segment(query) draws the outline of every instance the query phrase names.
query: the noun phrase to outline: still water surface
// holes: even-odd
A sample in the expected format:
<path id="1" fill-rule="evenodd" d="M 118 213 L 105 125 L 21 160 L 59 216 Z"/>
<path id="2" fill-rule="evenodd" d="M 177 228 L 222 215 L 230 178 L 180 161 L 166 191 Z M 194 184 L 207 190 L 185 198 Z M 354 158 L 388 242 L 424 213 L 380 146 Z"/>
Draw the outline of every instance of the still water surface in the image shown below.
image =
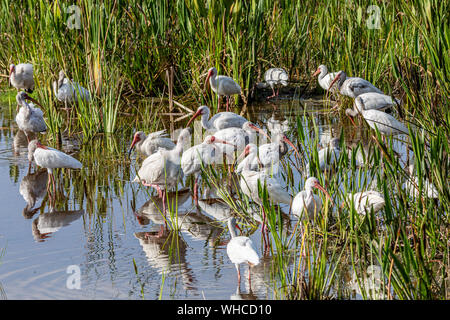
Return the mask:
<path id="1" fill-rule="evenodd" d="M 0 110 L 0 204 L 0 248 L 5 248 L 0 267 L 0 284 L 7 299 L 143 299 L 257 299 L 273 299 L 273 285 L 270 275 L 271 257 L 264 258 L 260 265 L 252 270 L 251 289 L 246 280 L 248 267 L 241 265 L 242 281 L 238 288 L 235 268 L 226 255 L 226 241 L 229 237 L 225 222 L 216 220 L 227 210 L 223 203 L 213 200 L 200 201 L 199 210 L 194 206 L 189 189 L 180 187 L 178 198 L 179 235 L 160 229 L 164 223 L 157 209 L 158 200 L 152 201 L 147 189 L 131 182 L 142 159 L 133 154 L 132 161 L 113 161 L 118 157 L 124 159 L 132 136 L 117 134 L 112 141 L 100 141 L 106 146 L 99 156 L 92 153 L 90 148 L 73 140 L 64 141 L 63 150 L 74 153 L 84 166 L 84 172 L 65 171 L 57 176 L 57 181 L 62 181 L 56 208 L 50 208 L 45 188 L 47 174 L 45 170 L 35 171 L 34 165 L 28 175 L 29 165 L 27 158 L 26 140 L 18 144 L 17 127 L 7 105 Z M 316 110 L 321 109 L 318 101 L 309 107 L 305 102 L 276 101 L 277 115 L 288 120 L 290 128 L 295 127 L 295 114 L 303 114 L 306 108 L 319 127 L 319 141 L 323 143 L 340 134 L 340 122 L 338 118 L 326 117 Z M 263 126 L 272 115 L 273 104 L 252 106 L 251 120 Z M 259 229 L 250 236 L 261 254 L 261 236 Z M 309 139 L 314 139 L 314 132 L 309 129 L 310 122 L 304 120 L 302 127 Z M 294 172 L 296 192 L 304 182 L 301 174 Z M 111 143 L 118 148 L 119 154 L 109 153 L 107 145 Z M 71 280 L 80 270 L 79 289 Z M 288 135 L 296 144 L 294 130 L 289 130 Z M 94 174 L 98 181 L 92 184 L 89 175 Z M 89 152 L 91 160 L 82 160 Z M 95 161 L 100 156 L 106 161 Z M 360 136 L 354 135 L 347 142 Z M 287 214 L 289 208 L 282 207 Z"/>

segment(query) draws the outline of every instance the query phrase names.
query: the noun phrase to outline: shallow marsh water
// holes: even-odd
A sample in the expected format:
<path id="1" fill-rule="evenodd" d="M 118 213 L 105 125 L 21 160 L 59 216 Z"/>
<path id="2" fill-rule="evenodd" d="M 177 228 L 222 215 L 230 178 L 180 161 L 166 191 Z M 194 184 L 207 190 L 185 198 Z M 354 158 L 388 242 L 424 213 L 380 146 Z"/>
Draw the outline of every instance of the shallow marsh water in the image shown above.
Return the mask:
<path id="1" fill-rule="evenodd" d="M 226 241 L 229 237 L 225 222 L 216 220 L 227 206 L 219 201 L 209 200 L 200 201 L 200 210 L 194 207 L 188 184 L 179 187 L 177 200 L 179 233 L 160 229 L 165 224 L 158 210 L 161 205 L 154 192 L 131 182 L 143 158 L 134 153 L 130 161 L 125 156 L 131 141 L 132 130 L 111 136 L 100 136 L 84 146 L 75 139 L 63 140 L 62 150 L 74 154 L 85 165 L 82 170 L 58 172 L 57 177 L 59 189 L 55 208 L 51 208 L 45 190 L 47 175 L 45 170 L 36 171 L 33 164 L 30 176 L 25 139 L 19 136 L 13 113 L 4 105 L 0 112 L 0 202 L 2 206 L 0 218 L 0 246 L 5 249 L 0 266 L 0 284 L 6 297 L 10 299 L 249 299 L 273 299 L 276 285 L 271 274 L 273 262 L 270 256 L 263 259 L 261 264 L 252 270 L 251 289 L 247 281 L 247 266 L 241 266 L 243 277 L 239 288 L 235 268 L 226 255 Z M 290 121 L 288 135 L 296 145 L 296 115 L 303 115 L 302 127 L 309 144 L 316 138 L 311 120 L 317 124 L 319 136 L 318 140 L 323 146 L 331 137 L 340 136 L 343 119 L 320 112 L 324 109 L 320 100 L 304 101 L 282 99 L 269 103 L 249 106 L 250 119 L 264 128 L 276 105 L 278 115 Z M 364 137 L 365 129 L 343 128 L 347 145 Z M 296 192 L 303 187 L 305 176 L 294 169 L 293 185 Z M 258 227 L 250 236 L 261 254 L 261 234 Z M 80 287 L 75 289 L 70 281 L 78 269 L 80 273 Z M 42 191 L 26 192 L 25 184 L 41 186 Z M 342 278 L 347 286 L 352 276 L 349 270 L 343 270 Z M 203 185 L 203 195 L 212 195 Z M 348 294 L 347 298 L 360 298 L 360 295 Z M 289 161 L 297 162 L 292 152 Z M 289 207 L 282 206 L 283 212 L 288 213 Z"/>

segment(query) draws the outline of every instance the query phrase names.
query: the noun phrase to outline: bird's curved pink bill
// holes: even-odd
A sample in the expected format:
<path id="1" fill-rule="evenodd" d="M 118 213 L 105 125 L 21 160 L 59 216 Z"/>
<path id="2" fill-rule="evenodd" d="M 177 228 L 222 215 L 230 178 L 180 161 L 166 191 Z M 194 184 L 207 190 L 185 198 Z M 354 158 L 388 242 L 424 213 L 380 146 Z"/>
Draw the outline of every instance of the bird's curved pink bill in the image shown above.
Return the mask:
<path id="1" fill-rule="evenodd" d="M 334 203 L 331 197 L 325 188 L 323 187 L 318 183 L 317 183 L 313 186 L 316 188 L 322 191 L 328 198 L 331 202 L 333 205 Z"/>
<path id="2" fill-rule="evenodd" d="M 283 137 L 283 141 L 284 141 L 293 148 L 297 155 L 299 159 L 301 159 L 300 155 L 297 149 L 291 141 L 285 136 Z"/>
<path id="3" fill-rule="evenodd" d="M 196 118 L 202 114 L 202 110 L 198 110 L 188 122 L 187 125 L 188 128 L 189 126 Z"/>
<path id="4" fill-rule="evenodd" d="M 130 155 L 132 151 L 132 150 L 137 142 L 141 140 L 140 139 L 138 135 L 135 135 L 133 139 L 132 143 L 128 151 L 128 156 L 130 156 Z"/>

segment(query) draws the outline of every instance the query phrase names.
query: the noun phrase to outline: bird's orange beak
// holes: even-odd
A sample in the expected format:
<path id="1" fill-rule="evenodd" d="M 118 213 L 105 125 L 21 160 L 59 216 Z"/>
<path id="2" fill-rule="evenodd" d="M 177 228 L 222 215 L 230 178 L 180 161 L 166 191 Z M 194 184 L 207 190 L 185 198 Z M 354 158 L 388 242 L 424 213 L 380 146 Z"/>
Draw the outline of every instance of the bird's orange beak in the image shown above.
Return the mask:
<path id="1" fill-rule="evenodd" d="M 132 150 L 137 142 L 141 140 L 140 139 L 138 135 L 135 135 L 133 139 L 132 143 L 128 151 L 128 156 L 130 156 Z"/>
<path id="2" fill-rule="evenodd" d="M 356 124 L 351 116 L 347 115 L 351 121 L 354 127 L 356 127 Z"/>
<path id="3" fill-rule="evenodd" d="M 334 203 L 331 197 L 325 188 L 324 188 L 318 183 L 316 183 L 314 187 L 319 189 L 320 190 L 326 195 L 333 205 L 334 205 Z"/>
<path id="4" fill-rule="evenodd" d="M 336 81 L 340 78 L 340 74 L 337 74 L 337 75 L 333 81 L 331 83 L 328 90 L 328 92 L 331 87 L 332 89 L 332 87 Z"/>
<path id="5" fill-rule="evenodd" d="M 15 69 L 15 67 L 14 66 L 10 67 L 9 77 L 10 76 L 11 76 Z"/>
<path id="6" fill-rule="evenodd" d="M 209 83 L 209 80 L 212 74 L 212 71 L 209 71 L 206 79 L 204 87 L 205 87 L 205 91 Z"/>
<path id="7" fill-rule="evenodd" d="M 317 69 L 313 75 L 313 77 L 318 76 L 316 75 L 320 74 L 320 69 Z"/>
<path id="8" fill-rule="evenodd" d="M 292 147 L 296 153 L 300 161 L 301 158 L 299 153 L 297 149 L 291 141 L 284 135 L 283 140 L 284 141 Z"/>
<path id="9" fill-rule="evenodd" d="M 214 138 L 213 142 L 218 143 L 226 144 L 231 146 L 236 147 L 235 145 L 224 140 L 220 139 L 214 137 Z"/>
<path id="10" fill-rule="evenodd" d="M 261 134 L 265 136 L 270 140 L 271 140 L 270 136 L 263 130 L 252 123 L 249 124 L 249 125 L 252 129 Z"/>
<path id="11" fill-rule="evenodd" d="M 187 124 L 187 127 L 189 127 L 189 126 L 196 118 L 202 114 L 202 110 L 198 110 L 189 121 Z"/>

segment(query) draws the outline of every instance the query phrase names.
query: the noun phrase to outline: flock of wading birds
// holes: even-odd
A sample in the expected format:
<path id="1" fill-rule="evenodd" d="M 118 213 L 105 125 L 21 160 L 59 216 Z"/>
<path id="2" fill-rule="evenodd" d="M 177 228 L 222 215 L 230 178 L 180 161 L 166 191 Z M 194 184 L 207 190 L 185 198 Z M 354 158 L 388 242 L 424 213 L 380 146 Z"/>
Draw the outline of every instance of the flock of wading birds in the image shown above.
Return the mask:
<path id="1" fill-rule="evenodd" d="M 320 212 L 322 205 L 322 199 L 312 191 L 316 188 L 320 190 L 332 201 L 330 195 L 314 176 L 306 180 L 304 190 L 293 197 L 273 173 L 273 169 L 288 151 L 288 146 L 292 147 L 300 158 L 298 151 L 284 133 L 286 129 L 277 122 L 268 122 L 268 128 L 271 132 L 271 136 L 257 126 L 238 114 L 228 111 L 230 96 L 241 93 L 241 88 L 232 78 L 218 74 L 215 67 L 208 70 L 205 86 L 209 84 L 219 99 L 217 113 L 210 118 L 210 109 L 206 106 L 199 107 L 185 128 L 180 131 L 176 144 L 169 138 L 164 130 L 148 134 L 141 131 L 135 133 L 128 154 L 134 149 L 146 156 L 133 182 L 139 182 L 146 186 L 155 188 L 163 203 L 163 211 L 166 212 L 165 197 L 167 190 L 175 188 L 184 176 L 195 176 L 194 191 L 194 201 L 198 205 L 198 179 L 204 166 L 223 163 L 224 156 L 229 164 L 239 162 L 236 171 L 240 176 L 240 187 L 243 193 L 262 207 L 262 216 L 260 220 L 265 248 L 268 244 L 268 229 L 266 225 L 266 217 L 258 189 L 258 183 L 267 187 L 269 200 L 277 204 L 282 203 L 290 205 L 292 213 L 301 219 L 306 218 L 313 219 L 315 213 Z M 17 126 L 26 134 L 28 142 L 28 158 L 31 164 L 33 160 L 39 166 L 47 169 L 50 177 L 46 186 L 50 196 L 50 184 L 56 189 L 52 170 L 58 168 L 78 169 L 82 167 L 82 163 L 68 154 L 42 144 L 36 139 L 30 141 L 29 135 L 45 132 L 46 128 L 43 111 L 35 105 L 42 106 L 30 96 L 34 89 L 33 68 L 31 64 L 10 65 L 10 84 L 19 90 L 16 99 L 19 108 L 16 117 Z M 368 81 L 357 77 L 348 77 L 344 71 L 329 73 L 326 66 L 320 65 L 313 75 L 318 77 L 319 84 L 324 90 L 348 96 L 354 99 L 353 109 L 347 109 L 346 114 L 351 118 L 360 113 L 371 128 L 377 128 L 382 135 L 408 134 L 408 128 L 393 116 L 383 111 L 401 102 L 385 94 Z M 236 219 L 230 216 L 228 223 L 231 239 L 227 245 L 227 253 L 231 261 L 235 264 L 240 282 L 239 264 L 244 263 L 251 265 L 259 265 L 260 258 L 248 236 L 236 236 Z M 90 92 L 79 84 L 68 79 L 62 70 L 58 80 L 53 83 L 53 88 L 56 98 L 67 106 L 82 100 L 86 102 L 90 100 Z M 349 195 L 358 213 L 363 214 L 372 210 L 376 212 L 384 207 L 384 199 L 382 194 L 376 191 L 366 191 Z M 280 86 L 288 86 L 289 76 L 283 68 L 270 68 L 264 75 L 264 82 L 259 87 L 271 87 L 272 94 L 268 99 L 278 96 Z M 335 138 L 330 140 L 329 145 L 318 152 L 321 171 L 329 168 L 340 158 L 339 139 Z M 189 126 L 196 118 L 201 116 L 201 126 L 209 133 L 203 142 L 186 149 L 185 145 L 190 142 L 192 131 Z M 404 184 L 412 196 L 419 196 L 415 187 L 417 182 L 413 178 Z M 437 197 L 437 191 L 433 185 L 426 180 L 425 190 L 428 197 Z M 226 112 L 219 112 L 221 95 L 226 97 Z M 269 139 L 269 143 L 256 145 L 257 138 Z"/>

